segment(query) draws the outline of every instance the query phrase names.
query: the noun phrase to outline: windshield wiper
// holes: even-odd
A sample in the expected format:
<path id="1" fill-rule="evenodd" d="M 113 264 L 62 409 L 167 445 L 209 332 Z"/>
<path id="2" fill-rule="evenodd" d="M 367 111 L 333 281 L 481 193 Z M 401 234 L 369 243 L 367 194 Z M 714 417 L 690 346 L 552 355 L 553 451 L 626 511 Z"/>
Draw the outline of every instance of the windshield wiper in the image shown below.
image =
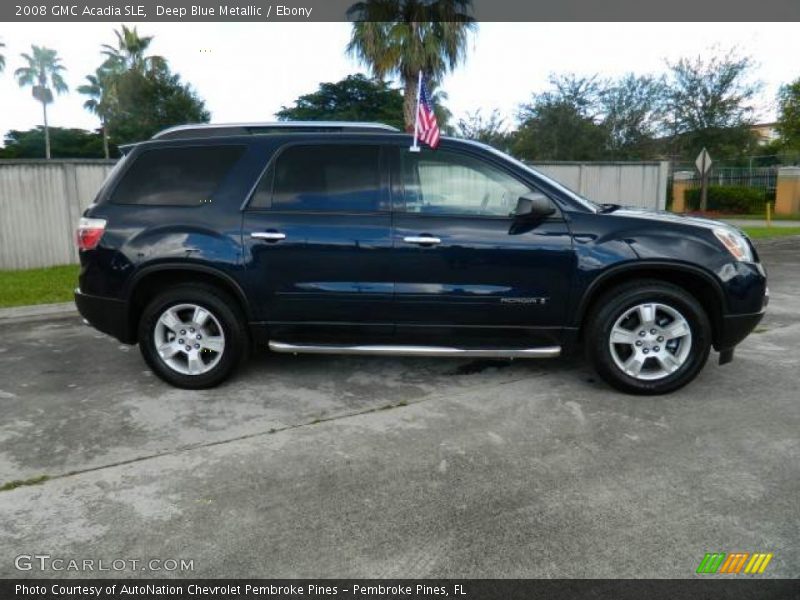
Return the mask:
<path id="1" fill-rule="evenodd" d="M 613 212 L 621 208 L 621 205 L 617 204 L 608 203 L 604 203 L 599 205 L 600 209 L 599 212 L 604 214 Z"/>

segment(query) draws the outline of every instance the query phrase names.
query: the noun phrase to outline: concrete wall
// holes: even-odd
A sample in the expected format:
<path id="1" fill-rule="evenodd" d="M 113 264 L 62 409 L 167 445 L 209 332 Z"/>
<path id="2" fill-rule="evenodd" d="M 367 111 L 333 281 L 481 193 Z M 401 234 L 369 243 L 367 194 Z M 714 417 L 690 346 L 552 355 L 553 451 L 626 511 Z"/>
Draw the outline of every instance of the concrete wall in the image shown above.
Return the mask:
<path id="1" fill-rule="evenodd" d="M 665 210 L 669 165 L 668 161 L 653 161 L 651 162 L 597 162 L 593 163 L 549 162 L 531 163 L 532 167 L 591 200 L 600 203 L 611 203 L 661 210 Z"/>
<path id="2" fill-rule="evenodd" d="M 76 160 L 9 160 L 0 162 L 0 269 L 23 269 L 78 262 L 74 240 L 75 227 L 82 211 L 90 204 L 109 170 L 113 167 L 114 161 Z"/>
<path id="3" fill-rule="evenodd" d="M 99 160 L 0 160 L 0 269 L 25 269 L 78 262 L 74 239 L 74 230 L 81 213 L 91 202 L 114 162 Z M 641 163 L 541 163 L 532 166 L 594 201 L 662 209 L 665 205 L 667 178 L 667 162 L 645 162 Z"/>
<path id="4" fill-rule="evenodd" d="M 800 167 L 783 167 L 778 170 L 775 209 L 775 214 L 780 215 L 795 215 L 800 213 Z"/>

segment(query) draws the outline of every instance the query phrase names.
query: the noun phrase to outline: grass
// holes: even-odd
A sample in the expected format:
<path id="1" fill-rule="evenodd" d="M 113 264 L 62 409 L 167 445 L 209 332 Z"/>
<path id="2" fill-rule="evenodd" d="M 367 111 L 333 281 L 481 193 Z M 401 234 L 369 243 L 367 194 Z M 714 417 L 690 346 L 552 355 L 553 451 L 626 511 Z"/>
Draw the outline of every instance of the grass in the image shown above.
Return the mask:
<path id="1" fill-rule="evenodd" d="M 39 269 L 19 270 L 14 271 L 6 270 L 0 270 L 0 307 L 7 307 L 37 304 L 65 302 L 72 300 L 74 289 L 77 285 L 79 265 L 66 265 Z"/>
<path id="2" fill-rule="evenodd" d="M 766 239 L 778 237 L 800 235 L 800 227 L 742 227 L 743 231 L 750 237 L 753 239 Z"/>
<path id="3" fill-rule="evenodd" d="M 25 480 L 16 480 L 8 482 L 0 486 L 0 492 L 13 490 L 20 487 L 36 485 L 43 483 L 51 478 L 47 475 L 42 475 L 37 477 L 36 477 Z"/>

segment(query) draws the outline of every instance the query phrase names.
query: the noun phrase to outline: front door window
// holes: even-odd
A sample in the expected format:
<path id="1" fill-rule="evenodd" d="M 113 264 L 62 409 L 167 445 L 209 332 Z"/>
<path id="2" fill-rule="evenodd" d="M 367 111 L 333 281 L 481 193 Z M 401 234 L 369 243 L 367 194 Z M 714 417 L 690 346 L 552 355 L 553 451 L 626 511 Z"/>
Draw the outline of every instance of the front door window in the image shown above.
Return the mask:
<path id="1" fill-rule="evenodd" d="M 531 191 L 527 186 L 503 171 L 483 161 L 456 152 L 438 151 L 414 155 L 408 152 L 404 157 L 405 211 L 409 213 L 470 216 L 508 217 L 515 209 L 519 197 Z"/>

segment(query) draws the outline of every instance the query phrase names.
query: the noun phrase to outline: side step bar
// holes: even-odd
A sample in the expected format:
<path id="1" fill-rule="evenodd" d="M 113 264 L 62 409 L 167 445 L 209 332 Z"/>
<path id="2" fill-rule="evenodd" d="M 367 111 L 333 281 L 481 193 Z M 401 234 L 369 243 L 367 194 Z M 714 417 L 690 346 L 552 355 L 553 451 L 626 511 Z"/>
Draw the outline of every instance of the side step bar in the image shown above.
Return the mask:
<path id="1" fill-rule="evenodd" d="M 292 344 L 276 341 L 269 341 L 269 347 L 271 351 L 279 353 L 336 354 L 361 355 L 422 356 L 454 357 L 513 358 L 548 358 L 560 356 L 561 346 L 553 346 L 533 348 L 505 349 L 473 349 L 433 346 L 389 345 L 328 345 Z"/>

